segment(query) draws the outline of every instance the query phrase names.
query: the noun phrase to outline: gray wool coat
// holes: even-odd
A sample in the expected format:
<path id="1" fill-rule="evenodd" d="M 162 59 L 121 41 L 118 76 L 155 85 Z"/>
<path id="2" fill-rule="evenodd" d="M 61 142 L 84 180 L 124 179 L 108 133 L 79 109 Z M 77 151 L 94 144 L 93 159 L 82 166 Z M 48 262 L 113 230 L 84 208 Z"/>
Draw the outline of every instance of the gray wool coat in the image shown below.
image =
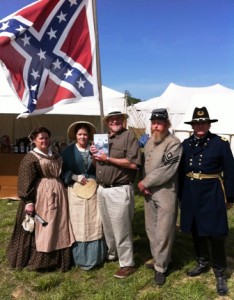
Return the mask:
<path id="1" fill-rule="evenodd" d="M 147 143 L 144 150 L 144 156 L 145 160 L 143 173 L 145 178 L 142 181 L 143 185 L 148 188 L 154 193 L 158 193 L 158 196 L 169 197 L 177 198 L 178 182 L 178 169 L 180 161 L 182 154 L 182 146 L 180 140 L 173 134 L 169 133 L 162 142 L 156 145 L 152 136 Z"/>

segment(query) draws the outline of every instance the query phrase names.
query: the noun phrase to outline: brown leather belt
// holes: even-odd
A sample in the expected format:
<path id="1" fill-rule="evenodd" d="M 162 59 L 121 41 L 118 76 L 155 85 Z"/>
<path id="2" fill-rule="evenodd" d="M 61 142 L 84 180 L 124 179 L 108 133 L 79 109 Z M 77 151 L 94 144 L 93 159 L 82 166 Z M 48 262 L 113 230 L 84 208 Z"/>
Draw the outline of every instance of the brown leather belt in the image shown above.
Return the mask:
<path id="1" fill-rule="evenodd" d="M 118 183 L 110 185 L 108 185 L 100 183 L 98 184 L 104 188 L 121 187 L 120 186 L 126 185 L 130 185 L 133 183 L 129 182 L 131 183 L 124 183 L 122 184 Z"/>

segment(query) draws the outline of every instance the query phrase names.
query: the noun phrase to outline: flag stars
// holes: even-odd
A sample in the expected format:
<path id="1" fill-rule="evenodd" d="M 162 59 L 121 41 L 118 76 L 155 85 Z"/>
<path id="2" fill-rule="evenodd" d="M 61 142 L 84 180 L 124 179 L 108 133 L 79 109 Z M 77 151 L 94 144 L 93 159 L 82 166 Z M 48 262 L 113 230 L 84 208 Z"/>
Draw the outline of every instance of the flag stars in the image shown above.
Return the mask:
<path id="1" fill-rule="evenodd" d="M 41 48 L 39 53 L 36 54 L 40 57 L 40 60 L 45 59 L 47 58 L 45 57 L 46 51 L 42 51 L 42 50 Z"/>
<path id="2" fill-rule="evenodd" d="M 70 7 L 74 5 L 77 5 L 77 0 L 69 0 L 70 4 Z"/>
<path id="3" fill-rule="evenodd" d="M 34 70 L 33 68 L 32 70 L 32 72 L 33 73 L 29 74 L 33 76 L 35 80 L 40 77 L 39 72 Z"/>
<path id="4" fill-rule="evenodd" d="M 84 83 L 86 82 L 81 79 L 83 78 L 80 78 L 77 82 L 79 86 L 80 89 L 81 87 L 84 88 Z"/>
<path id="5" fill-rule="evenodd" d="M 27 108 L 29 116 L 34 111 L 39 110 L 38 105 L 41 101 L 45 111 L 50 110 L 57 101 L 71 102 L 75 94 L 80 98 L 94 96 L 94 91 L 96 87 L 95 76 L 86 73 L 87 66 L 92 60 L 92 49 L 86 46 L 86 37 L 90 40 L 90 35 L 94 38 L 93 30 L 90 34 L 89 22 L 90 23 L 88 11 L 86 11 L 87 16 L 83 19 L 83 5 L 81 10 L 79 5 L 83 0 L 68 0 L 64 1 L 55 1 L 53 5 L 49 5 L 48 18 L 38 12 L 38 17 L 33 21 L 31 17 L 33 13 L 37 13 L 37 6 L 29 6 L 23 10 L 16 14 L 17 18 L 14 17 L 0 21 L 0 35 L 7 41 L 6 50 L 7 57 L 7 47 L 14 47 L 15 57 L 11 58 L 9 51 L 9 71 L 12 72 L 17 61 L 17 55 L 21 58 L 19 62 L 22 66 L 20 72 L 23 82 L 22 101 Z M 41 98 L 44 92 L 53 94 L 55 90 L 58 96 L 54 103 Z M 75 52 L 70 50 L 69 43 L 72 45 L 71 37 L 78 41 L 76 47 L 79 49 Z M 81 30 L 72 30 L 78 22 Z M 79 41 L 80 35 L 84 31 L 84 41 Z M 88 56 L 84 61 L 80 60 L 80 55 Z M 44 9 L 48 9 L 46 3 L 51 1 L 41 1 L 46 4 Z M 57 6 L 58 2 L 62 2 L 65 4 Z M 51 84 L 54 90 L 51 91 Z M 22 83 L 18 82 L 19 86 Z"/>
<path id="6" fill-rule="evenodd" d="M 71 76 L 72 76 L 72 74 L 73 70 L 67 70 L 66 74 L 65 72 L 64 74 L 66 78 L 66 79 Z"/>
<path id="7" fill-rule="evenodd" d="M 60 15 L 56 17 L 59 19 L 59 23 L 63 22 L 61 21 L 66 21 L 66 18 L 65 18 L 67 14 L 65 14 L 61 11 Z"/>
<path id="8" fill-rule="evenodd" d="M 1 26 L 0 30 L 6 30 L 9 26 L 9 21 L 5 23 L 2 23 L 2 28 Z"/>
<path id="9" fill-rule="evenodd" d="M 30 37 L 25 34 L 23 38 L 22 37 L 23 44 L 24 42 L 24 48 L 26 45 L 30 45 L 29 39 L 30 41 L 31 37 Z"/>
<path id="10" fill-rule="evenodd" d="M 52 27 L 49 32 L 46 33 L 49 35 L 50 40 L 53 38 L 57 38 L 56 35 L 57 30 L 53 30 Z"/>
<path id="11" fill-rule="evenodd" d="M 15 30 L 21 33 L 22 33 L 28 28 L 26 28 L 21 25 Z"/>
<path id="12" fill-rule="evenodd" d="M 55 62 L 51 63 L 54 65 L 54 69 L 61 69 L 61 66 L 62 62 L 60 62 L 58 58 L 57 58 Z"/>
<path id="13" fill-rule="evenodd" d="M 37 84 L 35 85 L 31 85 L 30 88 L 31 91 L 36 91 L 37 89 Z"/>

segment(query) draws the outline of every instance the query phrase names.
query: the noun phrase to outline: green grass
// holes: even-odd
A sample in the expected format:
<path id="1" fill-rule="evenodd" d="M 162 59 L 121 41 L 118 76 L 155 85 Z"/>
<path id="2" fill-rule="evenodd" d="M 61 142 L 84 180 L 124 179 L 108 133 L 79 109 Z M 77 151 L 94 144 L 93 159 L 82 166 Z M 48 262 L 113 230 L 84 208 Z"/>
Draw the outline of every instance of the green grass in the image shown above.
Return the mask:
<path id="1" fill-rule="evenodd" d="M 136 205 L 135 216 L 133 224 L 135 257 L 137 268 L 137 272 L 128 278 L 122 280 L 114 278 L 113 274 L 118 268 L 118 262 L 105 263 L 101 268 L 89 271 L 84 271 L 78 268 L 74 267 L 67 273 L 54 272 L 46 273 L 29 272 L 25 270 L 21 271 L 10 270 L 6 260 L 5 252 L 13 227 L 18 201 L 0 200 L 0 300 L 18 299 L 23 300 L 75 300 L 79 299 L 86 300 L 151 300 L 176 300 L 187 299 L 191 300 L 234 299 L 234 216 L 234 208 L 228 211 L 229 216 L 230 232 L 227 243 L 227 251 L 229 264 L 228 275 L 229 293 L 227 297 L 218 297 L 216 293 L 215 280 L 213 273 L 211 271 L 196 278 L 187 278 L 186 271 L 195 265 L 191 237 L 181 233 L 177 227 L 177 229 L 172 258 L 172 268 L 164 286 L 160 287 L 155 286 L 153 279 L 153 271 L 149 270 L 144 267 L 144 262 L 150 258 L 149 244 L 144 229 L 144 219 L 143 198 L 136 194 Z"/>

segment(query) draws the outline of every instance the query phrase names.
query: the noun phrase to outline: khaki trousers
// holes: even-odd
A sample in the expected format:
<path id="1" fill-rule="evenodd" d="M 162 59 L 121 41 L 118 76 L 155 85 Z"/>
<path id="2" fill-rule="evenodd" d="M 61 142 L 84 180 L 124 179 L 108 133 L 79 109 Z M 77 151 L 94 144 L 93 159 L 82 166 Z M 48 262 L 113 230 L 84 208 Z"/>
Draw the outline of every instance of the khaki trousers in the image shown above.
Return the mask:
<path id="1" fill-rule="evenodd" d="M 145 211 L 145 224 L 146 232 L 150 242 L 151 253 L 153 257 L 154 261 L 154 266 L 155 270 L 162 273 L 166 272 L 169 263 L 171 259 L 171 253 L 174 239 L 178 207 L 178 202 L 171 197 L 167 199 L 157 199 L 153 194 L 151 198 L 144 203 Z"/>
<path id="2" fill-rule="evenodd" d="M 111 260 L 118 257 L 119 261 L 120 267 L 133 266 L 135 265 L 133 254 L 132 220 L 134 213 L 134 193 L 132 185 L 124 185 L 118 187 L 104 188 L 101 186 L 98 187 L 97 193 L 99 209 L 103 225 L 104 234 L 106 241 L 108 249 L 108 253 L 107 258 Z"/>

